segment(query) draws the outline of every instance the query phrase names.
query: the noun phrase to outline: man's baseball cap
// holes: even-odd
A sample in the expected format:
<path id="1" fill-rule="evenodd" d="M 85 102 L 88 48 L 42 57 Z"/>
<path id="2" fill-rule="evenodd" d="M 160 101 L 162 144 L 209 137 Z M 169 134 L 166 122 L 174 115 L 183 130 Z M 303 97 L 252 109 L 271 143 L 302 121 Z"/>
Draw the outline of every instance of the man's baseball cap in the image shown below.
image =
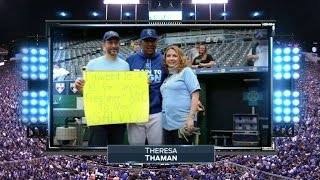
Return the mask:
<path id="1" fill-rule="evenodd" d="M 108 31 L 104 34 L 103 39 L 103 41 L 107 41 L 111 38 L 116 38 L 120 39 L 119 34 L 117 32 L 113 31 Z"/>
<path id="2" fill-rule="evenodd" d="M 151 29 L 147 28 L 149 29 L 144 29 L 141 31 L 140 38 L 142 40 L 150 38 L 155 39 L 159 38 L 158 37 L 157 32 L 156 34 L 156 30 L 152 29 Z"/>

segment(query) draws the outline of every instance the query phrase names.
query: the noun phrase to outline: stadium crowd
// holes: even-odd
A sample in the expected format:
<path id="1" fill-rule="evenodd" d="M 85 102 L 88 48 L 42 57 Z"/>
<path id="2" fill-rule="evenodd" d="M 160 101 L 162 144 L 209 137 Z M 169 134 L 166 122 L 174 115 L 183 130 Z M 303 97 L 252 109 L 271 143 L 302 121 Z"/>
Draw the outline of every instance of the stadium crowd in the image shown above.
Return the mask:
<path id="1" fill-rule="evenodd" d="M 39 139 L 31 138 L 27 138 L 27 128 L 19 122 L 18 110 L 19 108 L 19 97 L 22 91 L 27 88 L 27 83 L 20 78 L 19 69 L 19 65 L 14 62 L 10 62 L 0 67 L 0 161 L 0 179 L 280 179 L 285 177 L 299 179 L 320 179 L 320 138 L 319 133 L 320 123 L 319 119 L 320 113 L 320 65 L 312 62 L 307 62 L 301 65 L 304 70 L 301 74 L 301 78 L 296 84 L 296 89 L 300 92 L 301 102 L 301 123 L 295 127 L 295 136 L 288 138 L 276 138 L 277 155 L 271 156 L 244 156 L 228 157 L 211 164 L 195 165 L 179 165 L 163 168 L 154 168 L 150 166 L 134 168 L 130 165 L 109 165 L 105 156 L 98 156 L 93 158 L 85 159 L 81 156 L 46 156 L 42 153 L 45 149 L 45 144 Z"/>

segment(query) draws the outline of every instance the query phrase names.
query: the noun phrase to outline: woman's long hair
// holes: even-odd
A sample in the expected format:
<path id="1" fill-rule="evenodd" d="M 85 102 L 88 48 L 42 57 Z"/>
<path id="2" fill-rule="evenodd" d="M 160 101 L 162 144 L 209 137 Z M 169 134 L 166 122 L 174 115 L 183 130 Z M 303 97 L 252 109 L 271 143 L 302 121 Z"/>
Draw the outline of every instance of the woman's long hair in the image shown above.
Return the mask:
<path id="1" fill-rule="evenodd" d="M 203 44 L 201 45 L 200 46 L 199 50 L 200 49 L 202 45 L 203 46 L 205 47 L 205 51 L 204 52 L 201 56 L 201 61 L 202 61 L 206 60 L 208 52 L 207 53 L 208 49 L 207 51 L 207 46 Z"/>
<path id="2" fill-rule="evenodd" d="M 166 50 L 164 54 L 163 60 L 163 64 L 167 71 L 168 71 L 168 67 L 166 63 L 166 55 L 168 51 L 168 50 L 172 49 L 173 50 L 177 53 L 180 60 L 180 62 L 177 69 L 177 73 L 181 72 L 184 68 L 188 66 L 187 63 L 187 59 L 184 54 L 183 50 L 177 46 L 173 45 L 171 46 L 169 46 Z"/>

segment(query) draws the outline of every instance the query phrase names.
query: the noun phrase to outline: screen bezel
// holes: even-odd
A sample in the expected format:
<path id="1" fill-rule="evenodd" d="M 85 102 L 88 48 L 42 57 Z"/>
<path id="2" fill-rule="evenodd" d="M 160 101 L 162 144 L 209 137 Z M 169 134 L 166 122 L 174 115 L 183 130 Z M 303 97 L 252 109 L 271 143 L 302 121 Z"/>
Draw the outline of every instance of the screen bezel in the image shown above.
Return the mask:
<path id="1" fill-rule="evenodd" d="M 176 27 L 198 27 L 205 26 L 221 28 L 235 28 L 239 27 L 244 28 L 263 28 L 268 29 L 269 50 L 268 59 L 268 72 L 270 79 L 269 96 L 270 98 L 269 103 L 270 111 L 269 115 L 270 121 L 270 133 L 272 136 L 272 105 L 271 101 L 272 97 L 272 68 L 272 49 L 273 39 L 275 28 L 275 21 L 257 21 L 253 20 L 237 21 L 233 20 L 229 21 L 166 21 L 110 21 L 106 20 L 90 21 L 75 20 L 67 21 L 47 20 L 46 22 L 48 43 L 49 49 L 49 79 L 49 92 L 50 96 L 49 111 L 48 134 L 47 150 L 54 150 L 52 151 L 61 150 L 75 150 L 84 151 L 107 150 L 107 147 L 81 147 L 77 146 L 73 147 L 58 147 L 53 145 L 53 137 L 51 137 L 53 130 L 52 123 L 53 115 L 53 108 L 52 101 L 53 103 L 52 88 L 53 84 L 52 75 L 53 66 L 52 62 L 53 56 L 52 49 L 53 45 L 52 32 L 54 32 L 56 28 L 93 28 L 97 27 L 101 28 L 124 27 L 142 27 L 146 28 L 147 27 L 154 28 L 166 26 L 171 28 Z M 230 151 L 240 149 L 251 150 L 255 150 L 272 149 L 272 141 L 270 147 L 220 147 L 217 149 Z"/>

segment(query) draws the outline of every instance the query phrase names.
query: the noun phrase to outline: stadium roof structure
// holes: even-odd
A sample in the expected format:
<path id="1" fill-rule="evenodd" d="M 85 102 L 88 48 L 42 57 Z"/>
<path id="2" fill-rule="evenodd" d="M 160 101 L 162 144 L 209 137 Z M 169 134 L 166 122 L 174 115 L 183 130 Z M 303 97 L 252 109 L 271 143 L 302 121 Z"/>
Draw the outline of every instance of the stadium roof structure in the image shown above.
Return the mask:
<path id="1" fill-rule="evenodd" d="M 0 55 L 7 55 L 8 53 L 8 51 L 2 48 L 0 48 Z"/>

